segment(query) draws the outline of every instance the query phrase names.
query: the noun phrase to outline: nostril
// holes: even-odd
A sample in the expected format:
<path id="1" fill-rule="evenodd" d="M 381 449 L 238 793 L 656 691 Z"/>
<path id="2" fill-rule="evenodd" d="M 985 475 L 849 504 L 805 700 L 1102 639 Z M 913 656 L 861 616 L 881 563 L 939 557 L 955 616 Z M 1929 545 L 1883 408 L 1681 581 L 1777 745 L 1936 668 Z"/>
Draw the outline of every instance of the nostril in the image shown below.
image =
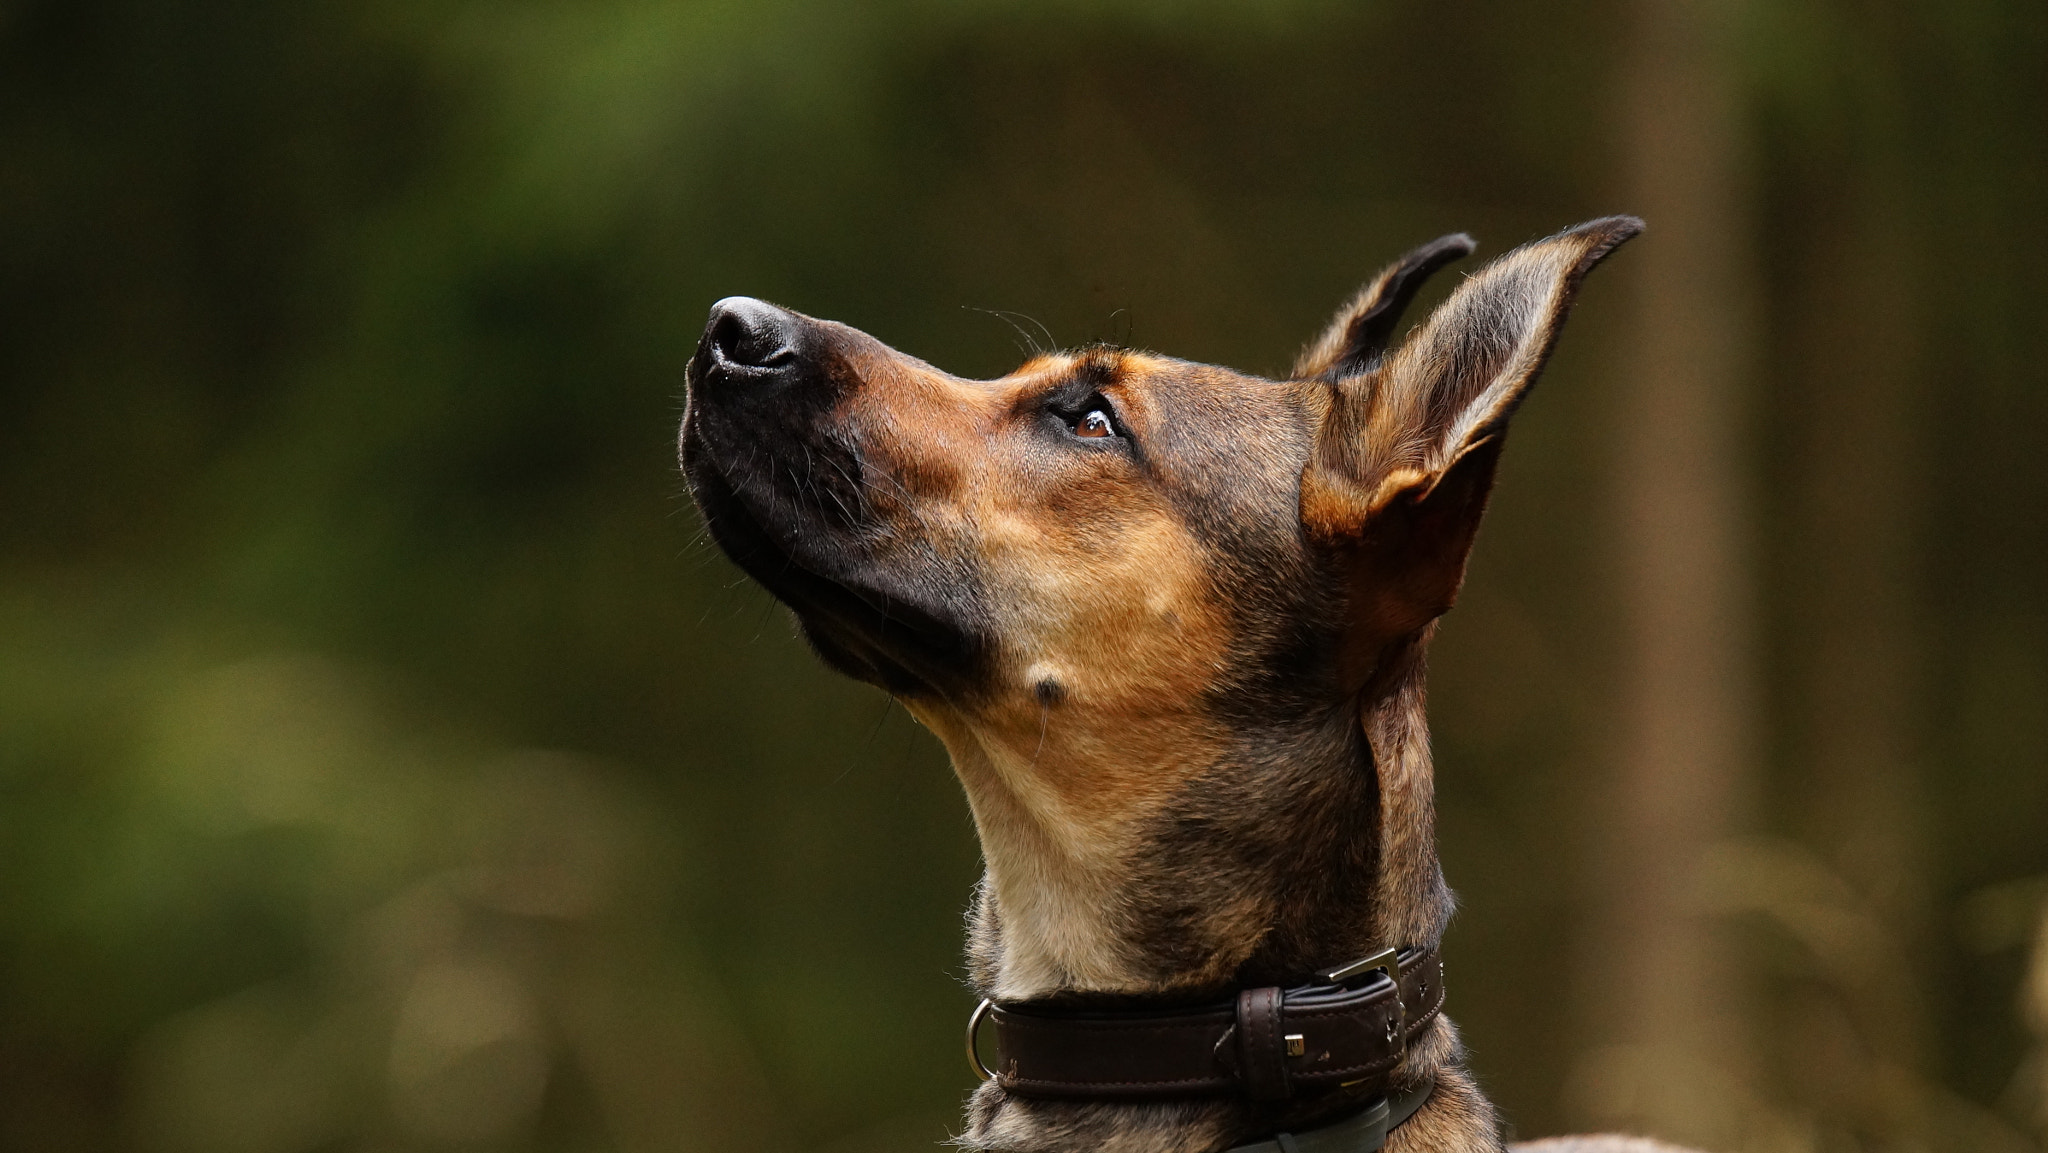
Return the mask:
<path id="1" fill-rule="evenodd" d="M 752 367 L 775 367 L 793 360 L 796 354 L 791 342 L 794 318 L 782 310 L 752 298 L 736 297 L 720 301 L 713 308 L 705 336 L 719 358 L 730 364 Z"/>

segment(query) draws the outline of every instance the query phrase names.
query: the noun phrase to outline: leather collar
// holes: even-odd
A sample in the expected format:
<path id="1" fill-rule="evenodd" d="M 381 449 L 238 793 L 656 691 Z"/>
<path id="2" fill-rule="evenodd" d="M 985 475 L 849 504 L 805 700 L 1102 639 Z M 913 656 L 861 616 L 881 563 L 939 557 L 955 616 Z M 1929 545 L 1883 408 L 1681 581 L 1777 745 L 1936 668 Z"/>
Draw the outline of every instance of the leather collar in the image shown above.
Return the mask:
<path id="1" fill-rule="evenodd" d="M 1441 958 L 1436 945 L 1391 950 L 1319 975 L 1319 982 L 1284 990 L 1274 987 L 1243 990 L 1233 1000 L 1182 1009 L 1098 1010 L 1057 1007 L 1040 1003 L 982 1004 L 969 1024 L 969 1050 L 977 1070 L 1008 1092 L 1027 1098 L 1129 1100 L 1238 1095 L 1265 1102 L 1369 1084 L 1386 1096 L 1389 1077 L 1441 1010 L 1444 993 Z M 984 1069 L 974 1051 L 975 1036 L 984 1018 L 995 1028 L 998 1058 L 995 1070 Z"/>

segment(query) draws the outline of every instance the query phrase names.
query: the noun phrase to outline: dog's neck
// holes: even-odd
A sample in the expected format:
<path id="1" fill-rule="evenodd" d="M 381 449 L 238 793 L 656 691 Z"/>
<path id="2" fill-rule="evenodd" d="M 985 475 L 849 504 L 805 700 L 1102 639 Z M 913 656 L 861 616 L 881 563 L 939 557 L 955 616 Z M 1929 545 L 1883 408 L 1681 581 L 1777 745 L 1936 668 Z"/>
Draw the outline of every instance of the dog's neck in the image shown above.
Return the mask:
<path id="1" fill-rule="evenodd" d="M 942 710 L 918 710 L 948 746 L 973 808 L 988 868 L 974 913 L 970 950 L 976 982 L 985 994 L 1006 1002 L 1100 993 L 1160 997 L 1212 996 L 1243 986 L 1292 982 L 1383 946 L 1437 942 L 1452 909 L 1434 849 L 1431 763 L 1423 692 L 1421 641 L 1397 654 L 1360 705 L 1302 725 L 1279 760 L 1206 766 L 1199 773 L 1169 761 L 1171 748 L 1126 741 L 1117 772 L 1172 774 L 1201 796 L 1143 795 L 1141 807 L 1081 812 L 1049 780 L 1089 772 L 1091 765 L 1060 763 L 1066 749 L 1048 739 L 1021 765 L 1010 748 Z M 1236 1102 L 1129 1105 L 1027 1101 L 986 1086 L 975 1102 L 967 1142 L 972 1148 L 1037 1153 L 1084 1149 L 1133 1153 L 1207 1150 L 1241 1137 L 1248 1118 Z M 1445 1149 L 1494 1148 L 1489 1110 L 1458 1071 L 1456 1038 L 1447 1025 L 1410 1054 L 1411 1076 L 1438 1075 L 1467 1100 L 1454 1121 L 1473 1129 L 1472 1140 L 1436 1145 Z M 1232 776 L 1257 784 L 1229 791 Z M 1418 1132 L 1446 1126 L 1423 1117 Z"/>
<path id="2" fill-rule="evenodd" d="M 1435 628 L 1431 626 L 1419 639 L 1392 657 L 1374 679 L 1387 687 L 1378 691 L 1369 688 L 1359 723 L 1375 765 L 1380 810 L 1378 867 L 1374 887 L 1374 909 L 1382 941 L 1393 946 L 1439 941 L 1453 912 L 1453 899 L 1441 871 L 1435 840 L 1434 775 L 1426 708 L 1425 673 L 1426 645 Z"/>

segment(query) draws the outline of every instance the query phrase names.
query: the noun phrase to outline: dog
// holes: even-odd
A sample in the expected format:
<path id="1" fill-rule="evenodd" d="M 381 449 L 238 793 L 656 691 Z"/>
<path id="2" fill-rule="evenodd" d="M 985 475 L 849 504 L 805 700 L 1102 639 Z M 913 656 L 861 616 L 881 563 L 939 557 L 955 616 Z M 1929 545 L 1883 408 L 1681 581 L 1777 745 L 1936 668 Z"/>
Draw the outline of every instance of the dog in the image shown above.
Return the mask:
<path id="1" fill-rule="evenodd" d="M 1605 217 L 1509 252 L 1467 279 L 1404 341 L 1393 341 L 1403 310 L 1429 275 L 1474 249 L 1462 233 L 1416 248 L 1368 282 L 1280 382 L 1111 345 L 1040 355 L 993 381 L 958 379 L 854 329 L 742 297 L 718 302 L 690 365 L 679 458 L 712 539 L 743 570 L 791 609 L 804 638 L 828 666 L 887 691 L 944 743 L 969 801 L 987 866 L 970 911 L 970 973 L 997 1036 L 997 1066 L 975 1092 L 959 1144 L 992 1153 L 1391 1150 L 1444 1153 L 1503 1149 L 1496 1113 L 1466 1070 L 1434 955 L 1453 907 L 1434 845 L 1432 768 L 1424 710 L 1424 654 L 1437 620 L 1455 601 L 1512 415 L 1536 379 L 1589 270 L 1643 227 L 1634 217 Z M 1658 1149 L 1628 1138 L 1572 1138 L 1531 1146 L 1552 1153 Z"/>

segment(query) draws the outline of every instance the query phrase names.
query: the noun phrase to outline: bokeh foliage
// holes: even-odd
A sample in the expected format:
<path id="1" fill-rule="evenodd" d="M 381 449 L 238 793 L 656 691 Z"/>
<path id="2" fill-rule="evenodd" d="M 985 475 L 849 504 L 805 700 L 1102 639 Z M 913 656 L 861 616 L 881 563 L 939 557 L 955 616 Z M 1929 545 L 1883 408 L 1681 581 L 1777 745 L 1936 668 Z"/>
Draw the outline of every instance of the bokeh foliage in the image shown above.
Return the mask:
<path id="1" fill-rule="evenodd" d="M 776 610 L 700 542 L 671 460 L 685 363 L 710 300 L 741 291 L 849 322 L 956 372 L 996 374 L 1018 358 L 1007 309 L 1063 344 L 1106 338 L 1272 373 L 1378 262 L 1431 235 L 1468 228 L 1493 249 L 1616 209 L 1614 63 L 1626 10 L 1601 2 L 792 1 L 19 0 L 0 8 L 0 1146 L 29 1149 L 901 1149 L 943 1138 L 960 1096 L 958 916 L 977 871 L 970 826 L 940 753 L 897 709 L 816 669 Z M 1744 873 L 1768 1020 L 1856 997 L 1835 956 L 1913 987 L 1932 1027 L 1916 1078 L 1947 1086 L 1988 1143 L 2047 1125 L 2018 1073 L 2030 1040 L 2017 998 L 2048 861 L 2048 171 L 2048 8 L 2015 0 L 1783 0 L 1746 9 L 1739 46 L 1762 319 L 1753 419 L 1757 565 L 1769 594 L 1770 743 Z M 1467 910 L 1452 940 L 1459 1010 L 1482 1075 L 1526 1134 L 1574 1121 L 1572 1007 L 1546 975 L 1573 955 L 1581 843 L 1612 703 L 1606 440 L 1624 298 L 1596 277 L 1550 376 L 1522 417 L 1467 595 L 1440 642 L 1434 687 L 1446 858 Z M 1809 389 L 1841 350 L 1875 348 L 1905 377 L 1906 449 L 1879 469 L 1901 496 L 1891 566 L 1914 640 L 1912 829 L 1921 927 L 1895 937 L 1832 868 L 1814 796 L 1801 668 L 1847 656 L 1811 646 L 1810 515 L 1857 505 L 1801 465 L 1858 404 L 1855 388 Z M 1812 1148 L 1906 1148 L 1821 1088 L 1785 1077 Z M 1789 1052 L 1770 1075 L 1832 1057 Z"/>

